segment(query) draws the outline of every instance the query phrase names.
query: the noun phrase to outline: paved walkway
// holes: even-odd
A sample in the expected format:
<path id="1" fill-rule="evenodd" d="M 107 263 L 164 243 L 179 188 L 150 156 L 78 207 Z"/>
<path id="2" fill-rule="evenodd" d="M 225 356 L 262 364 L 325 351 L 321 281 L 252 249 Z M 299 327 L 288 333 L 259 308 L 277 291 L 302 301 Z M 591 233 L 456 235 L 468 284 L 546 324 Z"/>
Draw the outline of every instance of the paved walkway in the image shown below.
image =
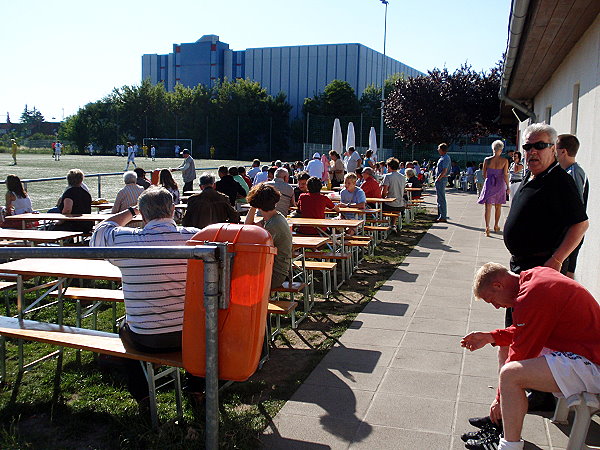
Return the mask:
<path id="1" fill-rule="evenodd" d="M 459 346 L 460 337 L 473 330 L 489 331 L 503 325 L 504 312 L 472 298 L 471 285 L 475 270 L 485 262 L 492 261 L 508 264 L 509 257 L 500 234 L 484 237 L 482 207 L 477 205 L 475 194 L 449 191 L 447 196 L 450 222 L 433 226 L 331 350 L 277 415 L 262 437 L 265 448 L 344 449 L 348 448 L 395 449 L 463 449 L 460 433 L 474 429 L 468 425 L 467 417 L 487 415 L 497 384 L 497 362 L 495 350 L 488 346 L 471 354 Z M 526 448 L 557 449 L 566 448 L 567 438 L 564 432 L 541 416 L 527 415 L 522 438 L 531 442 Z M 595 443 L 600 442 L 600 420 L 591 426 Z M 435 196 L 428 196 L 428 203 L 435 202 Z M 502 212 L 503 219 L 509 210 L 505 207 Z"/>

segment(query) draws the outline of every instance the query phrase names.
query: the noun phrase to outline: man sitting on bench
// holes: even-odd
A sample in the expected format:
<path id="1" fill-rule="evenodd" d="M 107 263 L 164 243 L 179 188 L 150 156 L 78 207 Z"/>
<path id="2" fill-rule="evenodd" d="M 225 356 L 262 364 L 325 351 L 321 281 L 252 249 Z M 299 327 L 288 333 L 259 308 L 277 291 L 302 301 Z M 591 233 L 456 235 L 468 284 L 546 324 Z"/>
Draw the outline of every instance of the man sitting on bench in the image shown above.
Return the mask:
<path id="1" fill-rule="evenodd" d="M 500 329 L 490 332 L 473 332 L 462 338 L 461 345 L 472 351 L 488 345 L 510 346 L 508 358 L 500 372 L 498 393 L 490 408 L 490 417 L 496 424 L 502 419 L 504 436 L 500 441 L 498 449 L 522 449 L 521 431 L 528 406 L 525 389 L 533 389 L 545 392 L 561 393 L 566 398 L 582 392 L 600 393 L 600 306 L 591 294 L 577 282 L 548 267 L 538 267 L 515 274 L 500 264 L 486 263 L 475 275 L 473 289 L 474 295 L 497 308 L 513 308 L 513 325 L 505 329 Z M 496 448 L 480 442 L 480 447 L 474 446 L 467 448 Z M 489 437 L 497 442 L 497 434 Z"/>
<path id="2" fill-rule="evenodd" d="M 187 260 L 161 259 L 118 259 L 109 261 L 121 269 L 126 316 L 119 333 L 123 341 L 142 351 L 150 353 L 162 353 L 176 351 L 181 348 L 183 318 L 185 298 L 185 285 L 187 273 Z M 141 194 L 138 201 L 139 212 L 136 207 L 131 207 L 117 214 L 110 216 L 98 225 L 91 238 L 90 247 L 135 246 L 173 246 L 184 245 L 200 230 L 196 228 L 176 226 L 173 219 L 174 209 L 173 198 L 170 192 L 162 187 L 151 187 Z M 138 361 L 124 359 L 123 364 L 127 366 L 129 391 L 142 407 L 148 397 L 148 388 L 142 368 Z M 203 380 L 188 376 L 188 391 L 201 393 L 203 386 Z M 142 229 L 125 227 L 137 213 L 141 213 L 145 225 Z"/>

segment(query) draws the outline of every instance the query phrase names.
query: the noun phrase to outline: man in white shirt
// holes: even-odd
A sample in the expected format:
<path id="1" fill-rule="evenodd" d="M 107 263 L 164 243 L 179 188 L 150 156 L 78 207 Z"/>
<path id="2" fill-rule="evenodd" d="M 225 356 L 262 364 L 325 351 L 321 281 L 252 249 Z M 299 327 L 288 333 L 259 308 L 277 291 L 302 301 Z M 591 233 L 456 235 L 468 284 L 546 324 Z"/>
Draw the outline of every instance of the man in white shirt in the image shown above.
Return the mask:
<path id="1" fill-rule="evenodd" d="M 313 154 L 313 158 L 307 165 L 306 170 L 311 177 L 316 177 L 321 179 L 323 174 L 324 168 L 323 164 L 321 160 L 321 155 L 317 152 Z"/>
<path id="2" fill-rule="evenodd" d="M 349 147 L 344 158 L 344 165 L 347 173 L 355 173 L 356 168 L 361 166 L 362 160 L 359 154 L 355 151 L 354 147 Z"/>

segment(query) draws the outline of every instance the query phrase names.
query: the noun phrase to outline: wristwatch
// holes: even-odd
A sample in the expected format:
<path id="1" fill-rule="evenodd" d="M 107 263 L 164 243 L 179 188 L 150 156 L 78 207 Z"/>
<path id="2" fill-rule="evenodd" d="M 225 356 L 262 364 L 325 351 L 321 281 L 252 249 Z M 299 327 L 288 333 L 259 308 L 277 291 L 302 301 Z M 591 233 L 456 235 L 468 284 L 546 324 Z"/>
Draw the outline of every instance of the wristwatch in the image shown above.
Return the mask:
<path id="1" fill-rule="evenodd" d="M 135 216 L 136 214 L 135 209 L 132 207 L 128 207 L 128 211 L 130 212 L 132 216 Z"/>

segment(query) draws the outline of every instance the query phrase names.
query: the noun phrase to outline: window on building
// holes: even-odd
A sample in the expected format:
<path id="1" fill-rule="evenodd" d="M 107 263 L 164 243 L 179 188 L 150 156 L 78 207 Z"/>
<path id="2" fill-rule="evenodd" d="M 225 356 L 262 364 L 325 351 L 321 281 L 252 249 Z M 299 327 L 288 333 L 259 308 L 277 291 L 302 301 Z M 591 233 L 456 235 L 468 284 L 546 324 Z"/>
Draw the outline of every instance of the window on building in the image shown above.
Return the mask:
<path id="1" fill-rule="evenodd" d="M 549 106 L 547 108 L 546 106 L 545 117 L 545 122 L 548 126 L 549 125 L 551 124 L 552 108 L 553 107 Z"/>
<path id="2" fill-rule="evenodd" d="M 580 91 L 580 84 L 576 83 L 573 87 L 572 109 L 571 114 L 571 122 L 570 133 L 576 135 L 577 133 L 578 115 L 578 111 Z"/>

